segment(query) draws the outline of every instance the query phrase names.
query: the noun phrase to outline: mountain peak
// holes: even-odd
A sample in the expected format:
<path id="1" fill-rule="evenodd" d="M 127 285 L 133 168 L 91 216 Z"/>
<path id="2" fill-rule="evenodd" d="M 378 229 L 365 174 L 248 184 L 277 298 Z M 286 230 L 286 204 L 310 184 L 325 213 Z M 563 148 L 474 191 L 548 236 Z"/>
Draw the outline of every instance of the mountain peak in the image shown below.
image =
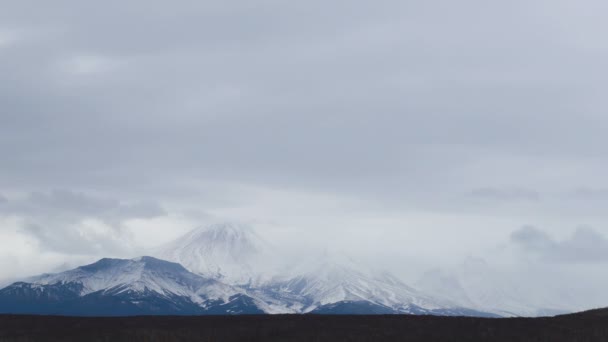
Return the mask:
<path id="1" fill-rule="evenodd" d="M 227 281 L 236 284 L 245 284 L 254 280 L 258 274 L 259 267 L 268 263 L 261 262 L 261 258 L 265 258 L 272 249 L 271 245 L 261 238 L 250 225 L 236 223 L 221 223 L 195 229 L 181 237 L 159 248 L 155 255 L 163 259 L 170 260 L 181 264 L 191 271 L 208 277 Z"/>
<path id="2" fill-rule="evenodd" d="M 150 256 L 144 256 L 132 259 L 130 261 L 141 263 L 146 270 L 152 270 L 170 272 L 189 272 L 181 264 L 160 259 L 155 258 Z"/>
<path id="3" fill-rule="evenodd" d="M 196 242 L 202 244 L 206 244 L 210 247 L 214 247 L 223 248 L 228 247 L 249 248 L 255 248 L 254 244 L 259 242 L 261 240 L 252 227 L 248 225 L 235 223 L 220 223 L 198 228 L 192 231 L 185 236 L 182 241 Z M 234 244 L 241 244 L 239 245 L 232 245 Z"/>
<path id="4" fill-rule="evenodd" d="M 163 260 L 148 256 L 142 256 L 137 258 L 129 259 L 103 258 L 91 264 L 79 267 L 68 272 L 74 272 L 78 271 L 87 273 L 106 272 L 112 270 L 129 268 L 130 269 L 143 271 L 146 270 L 161 270 L 167 272 L 187 272 L 187 270 L 180 264 Z M 45 276 L 54 276 L 54 274 L 48 274 Z M 57 273 L 60 274 L 64 274 L 67 272 Z"/>
<path id="5" fill-rule="evenodd" d="M 80 295 L 82 296 L 100 291 L 121 293 L 125 292 L 144 293 L 149 291 L 164 295 L 174 295 L 192 297 L 195 302 L 199 300 L 195 290 L 205 287 L 210 291 L 207 295 L 213 297 L 226 297 L 226 294 L 232 294 L 237 293 L 231 287 L 190 272 L 180 264 L 146 256 L 130 259 L 116 259 L 104 258 L 92 264 L 79 267 L 65 272 L 54 274 L 47 274 L 29 279 L 30 283 L 42 286 L 64 284 L 76 284 L 81 285 Z"/>
<path id="6" fill-rule="evenodd" d="M 207 231 L 214 232 L 220 234 L 236 234 L 236 235 L 240 234 L 253 233 L 253 228 L 249 225 L 241 223 L 227 222 L 213 224 L 209 226 L 198 228 L 203 231 Z"/>
<path id="7" fill-rule="evenodd" d="M 225 313 L 241 312 L 262 313 L 252 298 L 244 295 L 242 290 L 220 282 L 191 273 L 179 264 L 146 256 L 130 259 L 116 259 L 104 258 L 94 263 L 56 274 L 48 274 L 32 278 L 28 282 L 16 283 L 0 291 L 0 312 L 69 314 L 74 315 L 110 315 L 177 314 Z"/>

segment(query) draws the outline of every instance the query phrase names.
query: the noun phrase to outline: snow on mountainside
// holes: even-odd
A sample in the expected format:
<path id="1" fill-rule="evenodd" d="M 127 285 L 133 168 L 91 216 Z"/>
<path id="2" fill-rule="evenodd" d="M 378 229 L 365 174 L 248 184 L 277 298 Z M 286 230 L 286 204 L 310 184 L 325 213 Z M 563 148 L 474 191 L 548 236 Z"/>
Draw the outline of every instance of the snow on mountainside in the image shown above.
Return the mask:
<path id="1" fill-rule="evenodd" d="M 329 304 L 344 303 L 366 303 L 389 310 L 396 313 L 416 313 L 425 312 L 430 313 L 457 307 L 448 301 L 438 301 L 408 286 L 387 272 L 375 272 L 350 258 L 340 255 L 329 255 L 325 253 L 294 268 L 290 273 L 276 277 L 269 283 L 265 285 L 266 291 L 275 293 L 278 297 L 286 299 L 291 298 L 301 303 L 301 312 L 312 312 Z"/>
<path id="2" fill-rule="evenodd" d="M 196 229 L 157 250 L 156 255 L 176 262 L 165 261 L 151 257 L 142 257 L 128 260 L 118 259 L 103 259 L 93 264 L 54 274 L 47 274 L 16 283 L 0 290 L 0 313 L 68 314 L 73 315 L 125 315 L 170 314 L 183 315 L 257 313 L 381 314 L 401 313 L 418 314 L 489 316 L 480 310 L 482 306 L 472 301 L 453 301 L 430 296 L 407 285 L 389 273 L 376 270 L 343 255 L 325 253 L 318 255 L 309 252 L 295 263 L 279 257 L 269 243 L 265 242 L 250 226 L 233 224 L 218 224 L 209 227 Z"/>
<path id="3" fill-rule="evenodd" d="M 427 313 L 450 314 L 454 312 L 448 310 L 460 310 L 458 306 L 446 300 L 436 300 L 408 286 L 387 272 L 375 272 L 345 256 L 324 254 L 319 256 L 309 255 L 295 265 L 277 257 L 272 246 L 255 233 L 251 226 L 226 223 L 197 229 L 158 249 L 155 255 L 180 263 L 193 272 L 242 288 L 249 295 L 267 304 L 266 312 L 311 312 L 331 304 L 348 303 L 339 308 L 367 305 L 378 306 L 383 311 L 409 313 Z M 276 266 L 269 269 L 261 266 L 269 264 Z M 277 266 L 276 261 L 280 260 L 286 264 Z"/>
<path id="4" fill-rule="evenodd" d="M 41 285 L 51 285 L 61 283 L 74 283 L 83 285 L 79 295 L 83 296 L 98 291 L 114 290 L 118 293 L 130 291 L 138 292 L 151 291 L 163 295 L 174 295 L 188 297 L 195 302 L 200 302 L 205 299 L 219 299 L 226 300 L 231 296 L 239 293 L 236 289 L 212 279 L 206 279 L 190 272 L 179 264 L 157 259 L 150 257 L 141 257 L 129 260 L 121 259 L 103 259 L 93 264 L 76 268 L 72 270 L 56 274 L 51 274 L 30 278 L 26 282 Z"/>
<path id="5" fill-rule="evenodd" d="M 93 264 L 56 274 L 48 274 L 31 278 L 24 282 L 18 282 L 0 290 L 0 313 L 56 314 L 113 316 L 121 315 L 176 314 L 221 314 L 244 313 L 264 313 L 259 307 L 265 305 L 244 294 L 242 290 L 222 283 L 213 279 L 204 278 L 188 271 L 181 265 L 149 257 L 142 257 L 130 260 L 114 259 L 103 259 Z"/>
<path id="6" fill-rule="evenodd" d="M 217 279 L 235 285 L 241 285 L 250 284 L 261 281 L 268 270 L 266 268 L 273 265 L 276 260 L 272 246 L 255 233 L 252 227 L 243 224 L 225 223 L 196 229 L 173 241 L 151 252 L 156 256 L 162 259 L 173 261 L 181 264 L 191 271 L 206 277 Z"/>

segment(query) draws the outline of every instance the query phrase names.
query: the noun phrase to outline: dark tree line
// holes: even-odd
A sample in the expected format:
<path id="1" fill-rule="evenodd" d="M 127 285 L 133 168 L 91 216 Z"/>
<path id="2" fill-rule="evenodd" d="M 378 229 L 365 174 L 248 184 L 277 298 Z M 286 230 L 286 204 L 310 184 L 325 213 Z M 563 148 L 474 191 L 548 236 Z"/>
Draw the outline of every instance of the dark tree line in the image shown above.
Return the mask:
<path id="1" fill-rule="evenodd" d="M 409 341 L 440 342 L 447 341 L 470 342 L 482 341 L 503 342 L 525 341 L 542 342 L 577 342 L 608 341 L 608 315 L 603 310 L 591 313 L 545 318 L 484 319 L 480 318 L 390 315 L 386 316 L 331 316 L 309 315 L 253 316 L 147 317 L 112 318 L 59 317 L 43 316 L 0 316 L 0 342 L 54 342 L 61 341 L 114 342 L 233 342 L 239 341 L 259 342 L 282 342 L 349 341 L 357 342 L 378 341 Z"/>

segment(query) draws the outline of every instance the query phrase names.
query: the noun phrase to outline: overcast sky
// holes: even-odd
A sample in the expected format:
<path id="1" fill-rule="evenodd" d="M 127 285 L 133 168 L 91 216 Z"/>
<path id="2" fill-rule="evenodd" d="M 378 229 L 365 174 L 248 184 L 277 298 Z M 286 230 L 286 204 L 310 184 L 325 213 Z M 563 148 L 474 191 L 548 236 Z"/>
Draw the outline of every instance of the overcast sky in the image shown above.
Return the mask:
<path id="1" fill-rule="evenodd" d="M 200 225 L 227 220 L 254 223 L 269 240 L 296 245 L 321 245 L 356 253 L 392 269 L 410 280 L 428 266 L 449 267 L 472 255 L 514 265 L 534 263 L 559 268 L 608 267 L 607 87 L 608 67 L 608 2 L 599 0 L 425 1 L 152 1 L 0 0 L 0 281 L 65 267 L 104 256 L 131 256 Z"/>

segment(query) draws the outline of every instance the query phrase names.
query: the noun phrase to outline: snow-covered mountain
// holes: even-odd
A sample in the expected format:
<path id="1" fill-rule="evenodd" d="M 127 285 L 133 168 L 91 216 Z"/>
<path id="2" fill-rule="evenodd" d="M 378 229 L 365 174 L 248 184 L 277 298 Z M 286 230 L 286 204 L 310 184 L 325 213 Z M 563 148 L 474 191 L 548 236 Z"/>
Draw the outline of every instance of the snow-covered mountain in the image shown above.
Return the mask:
<path id="1" fill-rule="evenodd" d="M 68 314 L 73 315 L 137 315 L 160 314 L 188 315 L 254 313 L 381 314 L 421 314 L 490 316 L 479 303 L 472 300 L 455 300 L 438 296 L 432 296 L 408 286 L 391 274 L 368 267 L 346 256 L 326 253 L 314 254 L 310 252 L 298 260 L 280 258 L 272 246 L 255 233 L 254 229 L 246 225 L 232 224 L 218 224 L 209 227 L 196 229 L 176 240 L 157 249 L 154 255 L 171 261 L 148 257 L 129 259 L 103 259 L 93 264 L 54 274 L 46 274 L 15 283 L 0 291 L 0 313 Z"/>
<path id="2" fill-rule="evenodd" d="M 338 313 L 351 310 L 374 311 L 381 313 L 434 314 L 441 315 L 451 315 L 455 314 L 468 315 L 473 314 L 486 316 L 481 312 L 473 312 L 447 300 L 437 300 L 407 285 L 388 272 L 377 272 L 346 256 L 323 253 L 292 268 L 288 273 L 277 276 L 263 286 L 263 290 L 286 303 L 290 303 L 292 308 L 298 308 L 299 312 L 326 313 Z"/>
<path id="3" fill-rule="evenodd" d="M 297 263 L 280 259 L 272 246 L 264 240 L 248 225 L 224 223 L 197 229 L 158 249 L 155 256 L 181 263 L 191 271 L 204 276 L 214 278 L 242 289 L 250 296 L 271 307 L 273 313 L 295 313 L 343 311 L 347 308 L 373 307 L 379 312 L 387 313 L 484 314 L 463 309 L 458 305 L 447 300 L 437 300 L 408 286 L 387 272 L 376 272 L 345 256 L 324 254 L 318 255 L 308 255 Z M 348 305 L 335 305 L 348 302 Z"/>
<path id="4" fill-rule="evenodd" d="M 244 294 L 242 290 L 209 278 L 204 278 L 188 271 L 181 265 L 149 257 L 141 257 L 134 259 L 103 259 L 93 264 L 56 274 L 47 274 L 18 282 L 0 290 L 0 312 L 9 313 L 16 313 L 94 315 L 198 314 L 263 313 L 254 299 Z"/>
<path id="5" fill-rule="evenodd" d="M 152 257 L 139 257 L 134 259 L 103 259 L 93 264 L 56 274 L 51 274 L 39 276 L 28 279 L 32 283 L 40 285 L 50 285 L 60 283 L 75 283 L 83 285 L 79 295 L 83 296 L 94 292 L 112 290 L 119 293 L 132 291 L 134 292 L 151 291 L 161 295 L 190 297 L 194 302 L 199 302 L 205 299 L 226 299 L 238 292 L 234 288 L 213 279 L 206 278 L 193 274 L 179 264 L 157 259 Z"/>
<path id="6" fill-rule="evenodd" d="M 203 276 L 220 280 L 235 285 L 245 285 L 259 282 L 272 271 L 273 266 L 276 262 L 277 258 L 271 245 L 260 237 L 249 225 L 230 223 L 222 223 L 196 229 L 175 240 L 152 251 L 152 254 L 162 259 L 179 263 L 191 271 Z"/>

